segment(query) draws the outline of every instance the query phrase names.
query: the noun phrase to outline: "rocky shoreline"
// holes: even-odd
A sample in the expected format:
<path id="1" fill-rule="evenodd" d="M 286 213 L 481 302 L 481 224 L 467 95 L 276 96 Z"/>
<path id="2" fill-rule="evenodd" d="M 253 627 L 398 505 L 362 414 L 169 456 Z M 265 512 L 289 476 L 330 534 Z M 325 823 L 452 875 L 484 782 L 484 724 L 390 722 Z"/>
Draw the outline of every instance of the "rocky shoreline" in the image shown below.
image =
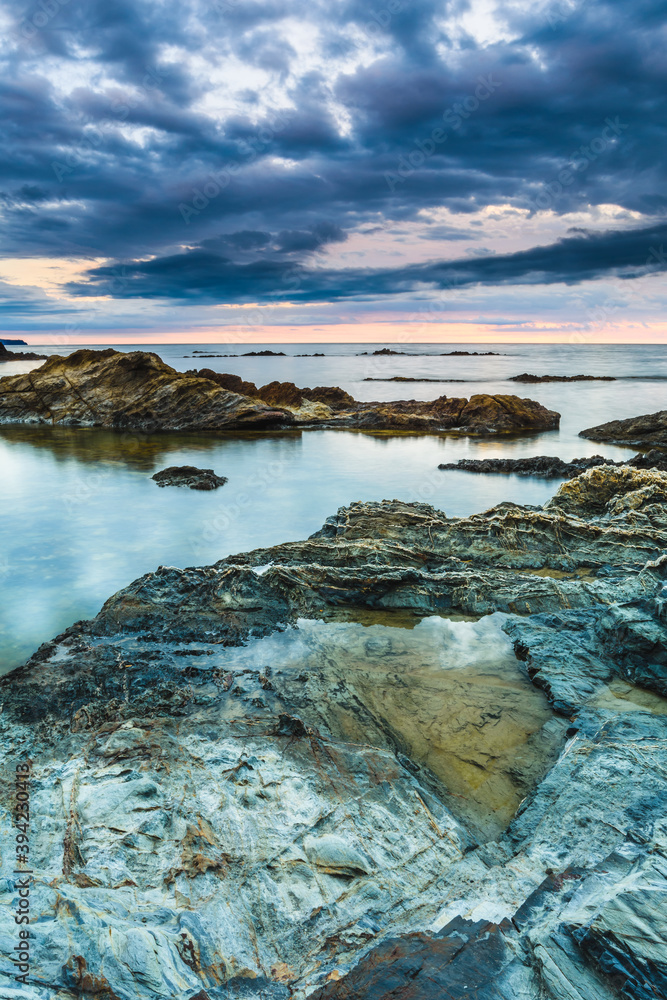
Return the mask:
<path id="1" fill-rule="evenodd" d="M 174 430 L 219 431 L 323 427 L 383 432 L 452 432 L 481 435 L 557 429 L 561 415 L 534 401 L 511 395 L 474 395 L 469 399 L 442 396 L 434 401 L 404 400 L 388 402 L 358 402 L 338 387 L 320 387 L 300 390 L 292 383 L 273 382 L 259 388 L 232 375 L 219 375 L 207 369 L 182 373 L 165 364 L 157 355 L 147 352 L 121 353 L 111 349 L 100 351 L 81 349 L 66 357 L 53 356 L 36 371 L 0 380 L 0 422 L 28 422 L 138 430 L 150 432 Z"/>
<path id="2" fill-rule="evenodd" d="M 46 360 L 48 356 L 39 354 L 32 352 L 25 352 L 9 351 L 1 341 L 0 344 L 0 363 L 13 361 L 42 360 Z"/>
<path id="3" fill-rule="evenodd" d="M 75 994 L 128 1000 L 266 998 L 410 997 L 419 1000 L 474 995 L 480 1000 L 611 1000 L 660 996 L 667 986 L 667 834 L 663 817 L 667 772 L 666 472 L 600 465 L 563 484 L 543 509 L 507 503 L 468 518 L 450 518 L 426 504 L 387 501 L 342 507 L 312 538 L 228 557 L 210 567 L 156 569 L 111 597 L 94 620 L 73 625 L 0 683 L 5 809 L 16 761 L 32 760 L 33 940 L 30 983 L 20 1000 L 69 1000 Z M 515 788 L 525 796 L 506 830 L 484 834 L 453 775 L 465 775 L 469 792 L 501 780 L 492 755 L 469 762 L 441 757 L 437 742 L 425 754 L 418 739 L 431 733 L 433 712 L 443 714 L 417 664 L 399 659 L 398 628 L 328 626 L 326 622 L 397 621 L 407 615 L 442 623 L 497 614 L 467 629 L 496 621 L 517 657 L 500 671 L 518 670 L 546 700 L 533 735 L 513 750 Z M 488 710 L 468 719 L 469 732 L 495 733 L 518 709 L 503 706 L 500 687 L 489 698 Z M 518 778 L 519 760 L 529 763 L 531 740 L 553 747 L 549 761 Z M 10 906 L 3 907 L 2 942 L 9 949 L 13 931 Z M 3 823 L 3 855 L 10 852 L 10 822 Z M 341 630 L 342 661 L 331 644 Z"/>
<path id="4" fill-rule="evenodd" d="M 471 472 L 479 474 L 512 474 L 522 476 L 534 476 L 542 478 L 573 478 L 592 468 L 604 465 L 619 467 L 626 466 L 637 468 L 667 471 L 667 453 L 653 448 L 649 452 L 616 462 L 599 455 L 573 459 L 569 461 L 565 461 L 555 456 L 539 456 L 516 459 L 502 458 L 476 460 L 472 459 L 462 459 L 454 463 L 442 463 L 437 467 L 441 470 L 454 470 Z"/>
<path id="5" fill-rule="evenodd" d="M 654 413 L 621 420 L 615 420 L 590 428 L 581 431 L 579 436 L 590 439 L 595 441 L 629 445 L 633 447 L 648 448 L 654 447 L 667 448 L 667 410 L 663 410 Z"/>

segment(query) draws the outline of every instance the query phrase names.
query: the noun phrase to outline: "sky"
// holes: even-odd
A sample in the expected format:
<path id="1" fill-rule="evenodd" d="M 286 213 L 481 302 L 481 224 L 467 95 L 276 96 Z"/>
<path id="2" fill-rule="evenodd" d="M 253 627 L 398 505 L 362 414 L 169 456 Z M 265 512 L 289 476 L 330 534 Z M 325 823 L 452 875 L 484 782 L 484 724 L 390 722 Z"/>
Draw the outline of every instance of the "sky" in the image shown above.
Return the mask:
<path id="1" fill-rule="evenodd" d="M 1 7 L 0 331 L 36 343 L 433 341 L 438 342 L 664 342 L 666 338 L 667 170 L 667 2 L 663 0 L 516 0 L 326 0 L 12 0 Z"/>

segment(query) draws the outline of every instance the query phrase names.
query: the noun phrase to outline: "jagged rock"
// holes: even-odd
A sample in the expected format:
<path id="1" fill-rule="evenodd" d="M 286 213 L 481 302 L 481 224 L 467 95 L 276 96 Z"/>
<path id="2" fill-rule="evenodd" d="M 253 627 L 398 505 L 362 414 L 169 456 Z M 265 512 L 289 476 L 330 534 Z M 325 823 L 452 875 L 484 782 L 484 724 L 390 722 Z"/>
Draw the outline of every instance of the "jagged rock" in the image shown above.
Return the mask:
<path id="1" fill-rule="evenodd" d="M 202 369 L 198 371 L 192 370 L 185 373 L 195 377 L 203 378 L 214 382 L 221 387 L 241 395 L 257 397 L 257 388 L 255 384 L 244 380 L 239 376 L 229 374 L 217 373 L 209 369 Z"/>
<path id="2" fill-rule="evenodd" d="M 4 788 L 10 789 L 16 761 L 31 758 L 32 978 L 18 995 L 13 980 L 0 972 L 1 991 L 24 1000 L 66 1000 L 77 992 L 134 1000 L 304 996 L 385 998 L 480 997 L 508 1000 L 631 1000 L 664 994 L 666 961 L 667 826 L 663 815 L 667 787 L 666 614 L 667 473 L 602 466 L 564 484 L 543 510 L 507 503 L 468 518 L 451 518 L 427 505 L 388 501 L 343 507 L 312 538 L 230 557 L 208 568 L 159 568 L 112 596 L 94 621 L 77 623 L 0 682 L 0 741 Z M 500 623 L 522 658 L 514 661 L 487 619 L 489 659 L 480 664 L 480 676 L 496 677 L 483 718 L 466 716 L 433 679 L 460 669 L 470 653 L 466 639 L 446 662 L 440 642 L 432 671 L 411 645 L 370 626 L 341 631 L 338 650 L 316 642 L 328 622 L 354 622 L 384 609 L 411 615 L 505 613 Z M 564 719 L 541 707 L 543 722 L 512 749 L 509 771 L 498 771 L 491 744 L 486 759 L 447 760 L 447 742 L 424 761 L 415 737 L 430 740 L 449 711 L 456 726 L 492 736 L 517 720 L 522 705 L 506 695 L 518 667 L 542 689 Z M 523 766 L 524 797 L 507 828 L 482 837 L 466 810 L 474 784 L 516 777 Z M 12 880 L 1 881 L 0 947 L 7 956 L 15 943 Z M 6 794 L 0 828 L 2 857 L 14 855 L 15 843 Z M 469 767 L 468 793 L 448 782 L 456 767 Z M 536 770 L 528 759 L 551 739 L 553 747 Z M 460 757 L 477 754 L 471 734 Z"/>
<path id="3" fill-rule="evenodd" d="M 311 994 L 312 1000 L 389 1000 L 397 996 L 397 986 L 401 1000 L 461 1000 L 471 996 L 478 1000 L 515 1000 L 520 996 L 526 996 L 529 988 L 537 985 L 532 970 L 521 964 L 512 948 L 511 939 L 518 937 L 508 920 L 499 926 L 488 921 L 470 921 L 457 917 L 435 936 L 418 933 L 387 940 L 371 952 L 345 977 Z"/>
<path id="4" fill-rule="evenodd" d="M 337 387 L 318 387 L 312 390 L 300 390 L 292 383 L 269 383 L 252 396 L 241 395 L 229 386 L 252 387 L 252 383 L 237 383 L 234 376 L 217 376 L 211 371 L 180 373 L 164 363 L 157 355 L 146 352 L 121 353 L 110 349 L 105 351 L 79 350 L 66 358 L 52 357 L 38 371 L 0 380 L 0 422 L 45 422 L 75 426 L 94 426 L 148 430 L 226 430 L 253 427 L 284 427 L 290 425 L 427 432 L 447 431 L 479 435 L 557 428 L 560 415 L 531 400 L 508 395 L 473 395 L 470 400 L 442 397 L 432 402 L 410 400 L 387 403 L 360 403 Z"/>
<path id="5" fill-rule="evenodd" d="M 629 466 L 645 469 L 652 468 L 667 472 L 667 453 L 653 449 L 647 453 L 638 455 L 628 459 L 615 462 L 600 455 L 573 459 L 568 462 L 553 456 L 540 456 L 517 459 L 500 458 L 492 459 L 462 459 L 454 463 L 442 463 L 437 467 L 442 470 L 456 470 L 487 474 L 512 474 L 522 476 L 536 476 L 542 478 L 573 478 L 590 469 L 601 465 L 614 466 Z"/>
<path id="6" fill-rule="evenodd" d="M 521 383 L 530 384 L 549 382 L 570 382 L 593 381 L 614 381 L 617 377 L 609 376 L 577 375 L 572 376 L 538 375 L 523 373 L 516 376 L 510 377 L 508 381 L 513 381 Z"/>
<path id="7" fill-rule="evenodd" d="M 0 341 L 0 363 L 19 360 L 44 360 L 48 356 L 39 354 L 32 352 L 20 352 L 8 351 L 5 346 L 5 343 L 12 343 L 21 344 L 26 343 L 23 341 Z"/>
<path id="8" fill-rule="evenodd" d="M 325 403 L 333 409 L 342 409 L 360 405 L 350 394 L 337 387 L 321 387 L 298 389 L 294 383 L 273 382 L 259 388 L 253 383 L 242 380 L 239 376 L 216 373 L 208 369 L 187 373 L 206 378 L 227 389 L 276 405 L 283 405 L 298 408 L 302 406 L 304 399 Z"/>
<path id="9" fill-rule="evenodd" d="M 151 476 L 160 487 L 173 486 L 184 486 L 195 490 L 208 491 L 216 489 L 223 485 L 227 482 L 227 477 L 218 477 L 212 469 L 201 469 L 191 466 L 171 466 Z"/>
<path id="10" fill-rule="evenodd" d="M 667 409 L 654 413 L 621 420 L 615 420 L 580 431 L 579 436 L 597 441 L 619 444 L 626 444 L 634 447 L 645 448 L 652 446 L 667 448 Z"/>
<path id="11" fill-rule="evenodd" d="M 147 352 L 122 353 L 111 349 L 100 351 L 81 349 L 66 357 L 53 356 L 37 370 L 26 374 L 0 379 L 0 422 L 18 421 L 80 426 L 138 429 L 146 431 L 225 429 L 252 427 L 267 427 L 289 424 L 292 419 L 290 414 L 214 386 L 209 381 L 178 372 L 166 364 L 155 354 Z"/>

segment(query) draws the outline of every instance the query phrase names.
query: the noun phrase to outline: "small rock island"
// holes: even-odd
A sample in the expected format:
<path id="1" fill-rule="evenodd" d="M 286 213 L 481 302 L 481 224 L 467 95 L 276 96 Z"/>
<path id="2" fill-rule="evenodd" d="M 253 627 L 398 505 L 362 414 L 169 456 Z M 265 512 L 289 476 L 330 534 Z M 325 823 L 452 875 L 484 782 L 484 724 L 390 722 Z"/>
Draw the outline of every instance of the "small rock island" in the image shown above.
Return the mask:
<path id="1" fill-rule="evenodd" d="M 173 486 L 182 487 L 203 491 L 209 491 L 217 489 L 228 481 L 226 477 L 217 476 L 213 469 L 199 469 L 193 466 L 172 466 L 154 474 L 151 478 L 161 487 Z"/>

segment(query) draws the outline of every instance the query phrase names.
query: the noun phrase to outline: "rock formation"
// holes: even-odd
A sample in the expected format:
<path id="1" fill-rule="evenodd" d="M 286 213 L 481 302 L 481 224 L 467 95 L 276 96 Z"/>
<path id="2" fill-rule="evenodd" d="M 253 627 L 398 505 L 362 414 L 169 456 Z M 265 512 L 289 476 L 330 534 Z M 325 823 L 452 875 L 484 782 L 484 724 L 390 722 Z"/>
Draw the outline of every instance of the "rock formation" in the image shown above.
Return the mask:
<path id="1" fill-rule="evenodd" d="M 395 376 L 384 378 L 374 377 L 366 377 L 363 381 L 395 382 L 432 383 L 439 383 L 444 382 L 448 383 L 453 382 L 463 382 L 466 380 L 460 379 L 432 378 L 423 377 L 425 378 L 401 376 Z"/>
<path id="2" fill-rule="evenodd" d="M 667 771 L 666 472 L 601 466 L 565 483 L 542 509 L 506 503 L 467 518 L 450 518 L 426 504 L 387 501 L 342 507 L 312 538 L 229 557 L 210 567 L 156 569 L 111 597 L 93 621 L 74 624 L 0 683 L 4 808 L 8 810 L 16 762 L 31 762 L 31 973 L 26 988 L 0 972 L 3 996 L 26 1000 L 60 1000 L 90 995 L 127 1000 L 318 997 L 510 1000 L 646 1000 L 667 990 L 667 829 L 664 818 Z M 483 639 L 487 707 L 472 709 L 469 669 L 471 635 Z M 7 956 L 15 942 L 12 878 L 5 879 L 0 941 Z M 7 812 L 0 824 L 2 857 L 14 855 L 14 832 Z M 509 792 L 517 795 L 510 824 L 497 825 Z M 456 754 L 441 733 L 465 734 Z M 459 677 L 455 704 L 441 693 Z M 418 654 L 421 634 L 431 635 L 428 653 Z M 452 636 L 466 635 L 451 652 Z"/>
<path id="3" fill-rule="evenodd" d="M 218 488 L 227 482 L 227 477 L 218 477 L 212 469 L 201 469 L 191 466 L 171 466 L 158 472 L 151 477 L 160 487 L 173 486 L 182 486 L 201 491 L 210 491 Z"/>
<path id="4" fill-rule="evenodd" d="M 615 381 L 617 377 L 608 376 L 576 375 L 572 376 L 538 375 L 523 373 L 516 376 L 510 377 L 508 381 L 530 384 L 549 382 L 570 382 L 593 381 Z"/>
<path id="5" fill-rule="evenodd" d="M 616 462 L 599 455 L 573 459 L 568 462 L 553 456 L 539 456 L 516 459 L 501 458 L 491 459 L 462 459 L 454 463 L 442 463 L 437 467 L 442 470 L 457 470 L 485 474 L 512 474 L 522 476 L 535 476 L 543 478 L 570 478 L 578 476 L 587 470 L 601 465 L 618 466 L 629 466 L 646 469 L 652 468 L 667 472 L 667 453 L 654 449 L 649 452 Z"/>
<path id="6" fill-rule="evenodd" d="M 30 352 L 22 352 L 8 351 L 4 343 L 0 340 L 0 362 L 35 360 L 44 360 L 48 356 Z M 15 343 L 20 344 L 25 342 L 19 341 L 7 341 L 7 343 Z"/>
<path id="7" fill-rule="evenodd" d="M 597 441 L 619 444 L 624 444 L 635 447 L 646 448 L 652 447 L 667 448 L 667 409 L 656 413 L 620 420 L 615 420 L 590 428 L 581 431 L 579 436 Z"/>
<path id="8" fill-rule="evenodd" d="M 362 352 L 357 356 L 415 356 L 419 357 L 448 356 L 502 356 L 495 352 L 490 351 L 486 352 L 479 352 L 459 351 L 444 352 L 437 354 L 429 354 L 425 355 L 417 352 L 407 352 L 387 348 L 383 348 L 370 352 Z"/>
<path id="9" fill-rule="evenodd" d="M 226 431 L 250 428 L 313 427 L 336 427 L 378 431 L 455 432 L 481 435 L 497 433 L 557 429 L 561 415 L 532 400 L 508 395 L 474 395 L 469 399 L 441 397 L 433 401 L 358 402 L 338 387 L 320 387 L 302 391 L 292 383 L 272 382 L 258 390 L 234 376 L 218 376 L 209 370 L 179 373 L 151 352 L 121 353 L 111 349 L 103 351 L 79 350 L 65 358 L 52 356 L 38 371 L 0 380 L 0 422 L 39 422 L 75 426 L 92 426 L 143 431 L 186 430 Z"/>
<path id="10" fill-rule="evenodd" d="M 479 435 L 526 430 L 557 429 L 561 415 L 547 409 L 537 402 L 515 396 L 479 394 L 473 395 L 470 399 L 442 396 L 433 401 L 403 400 L 384 402 L 360 402 L 338 387 L 299 388 L 293 383 L 275 381 L 259 388 L 235 375 L 219 374 L 207 369 L 187 373 L 211 380 L 222 387 L 288 410 L 296 424 L 373 430 L 439 432 L 449 430 Z"/>
<path id="11" fill-rule="evenodd" d="M 0 380 L 0 422 L 17 421 L 149 431 L 168 430 L 220 430 L 242 428 L 270 427 L 289 423 L 290 417 L 283 412 L 234 393 L 223 391 L 206 380 L 182 374 L 164 363 L 156 354 L 145 352 L 122 353 L 110 349 L 100 351 L 81 349 L 66 357 L 54 356 L 36 371 Z"/>

